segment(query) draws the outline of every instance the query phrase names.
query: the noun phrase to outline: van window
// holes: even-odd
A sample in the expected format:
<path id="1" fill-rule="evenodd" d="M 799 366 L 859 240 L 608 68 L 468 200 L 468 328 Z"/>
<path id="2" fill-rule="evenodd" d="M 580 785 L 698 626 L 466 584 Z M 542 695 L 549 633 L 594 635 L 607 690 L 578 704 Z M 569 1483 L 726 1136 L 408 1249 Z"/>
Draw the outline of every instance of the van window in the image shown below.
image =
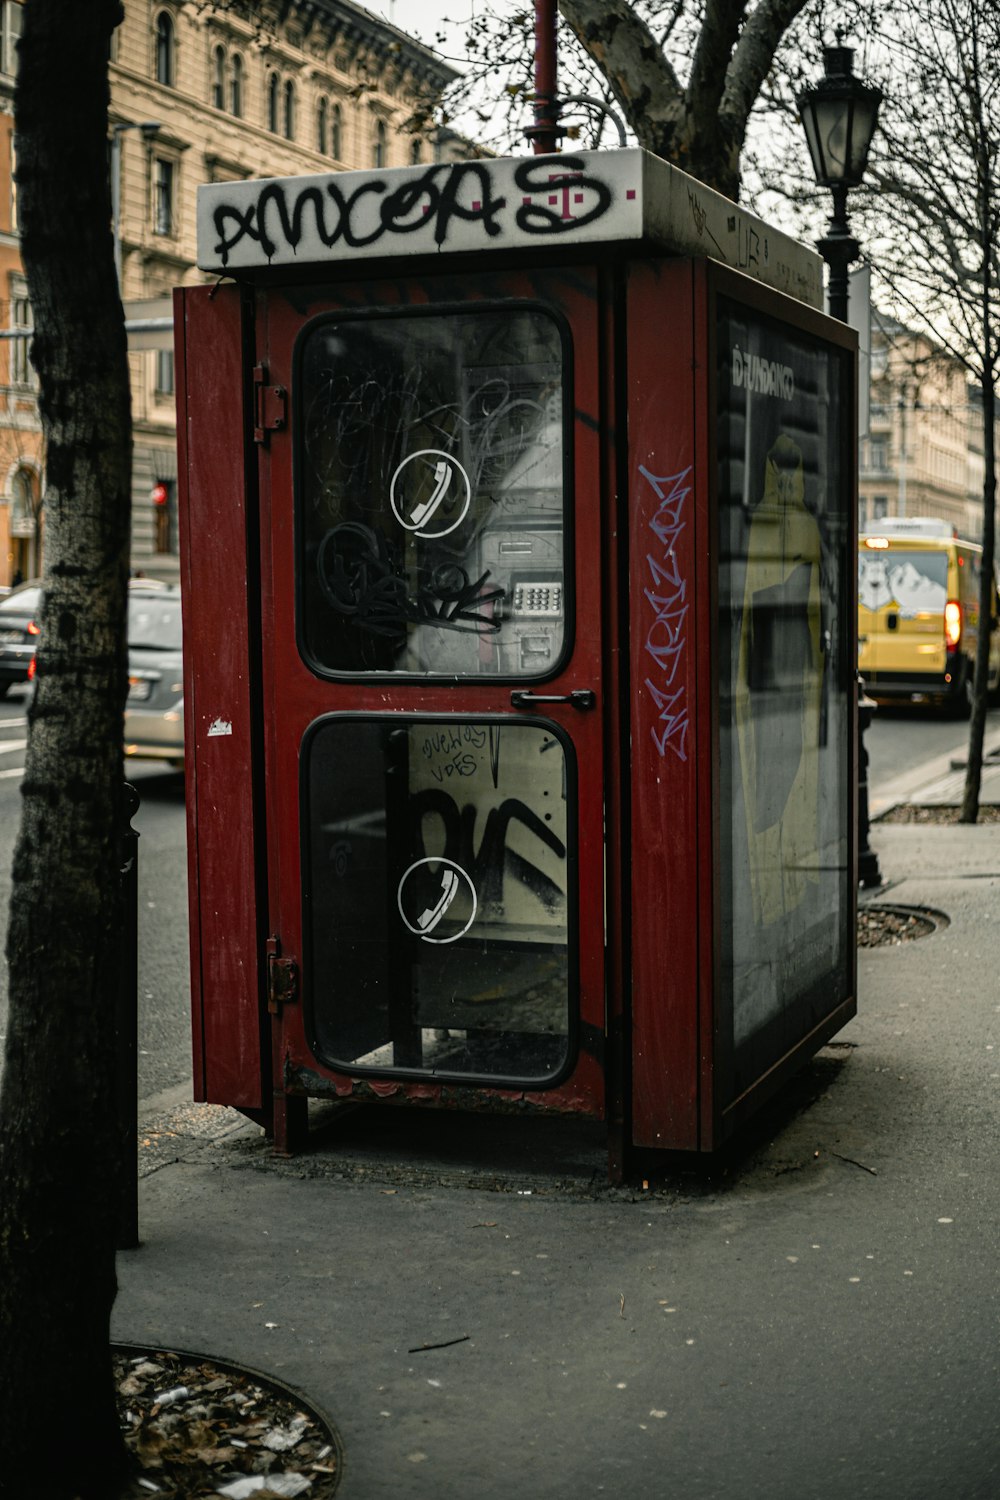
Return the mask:
<path id="1" fill-rule="evenodd" d="M 907 550 L 894 548 L 889 550 L 864 552 L 859 556 L 859 603 L 870 610 L 876 610 L 895 603 L 904 618 L 924 613 L 943 612 L 947 597 L 948 554 L 944 551 Z"/>

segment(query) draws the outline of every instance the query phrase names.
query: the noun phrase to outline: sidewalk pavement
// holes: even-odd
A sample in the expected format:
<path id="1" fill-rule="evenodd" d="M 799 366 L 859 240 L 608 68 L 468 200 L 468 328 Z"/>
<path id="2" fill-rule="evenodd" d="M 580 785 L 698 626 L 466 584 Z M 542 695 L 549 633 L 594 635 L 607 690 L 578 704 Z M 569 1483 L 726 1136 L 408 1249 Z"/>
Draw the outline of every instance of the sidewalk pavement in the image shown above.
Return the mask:
<path id="1" fill-rule="evenodd" d="M 859 1014 L 782 1094 L 741 1156 L 714 1174 L 674 1168 L 646 1191 L 607 1188 L 603 1128 L 591 1123 L 490 1119 L 387 1109 L 358 1112 L 325 1129 L 310 1154 L 287 1162 L 271 1157 L 259 1133 L 231 1112 L 165 1098 L 144 1125 L 139 1249 L 121 1254 L 113 1337 L 236 1359 L 296 1385 L 334 1420 L 345 1444 L 341 1500 L 471 1500 L 639 1496 L 755 1500 L 995 1500 L 1000 1493 L 1000 1209 L 996 1168 L 1000 1097 L 1000 826 L 874 825 L 871 834 L 886 884 L 872 899 L 929 908 L 948 917 L 930 937 L 859 953 Z M 946 765 L 919 784 L 884 789 L 879 803 L 940 796 Z M 1000 766 L 988 771 L 982 799 L 1000 801 Z"/>

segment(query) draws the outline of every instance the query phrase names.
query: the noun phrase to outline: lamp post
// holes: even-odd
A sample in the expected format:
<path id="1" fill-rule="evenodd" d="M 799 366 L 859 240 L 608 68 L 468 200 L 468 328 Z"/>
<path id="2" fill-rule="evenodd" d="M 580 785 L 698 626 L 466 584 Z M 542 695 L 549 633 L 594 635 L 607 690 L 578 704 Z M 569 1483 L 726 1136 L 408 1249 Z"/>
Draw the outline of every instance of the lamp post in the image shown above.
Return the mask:
<path id="1" fill-rule="evenodd" d="M 802 91 L 797 100 L 817 183 L 831 191 L 834 206 L 825 235 L 816 245 L 828 268 L 828 311 L 832 317 L 846 323 L 848 315 L 848 271 L 861 252 L 858 242 L 850 233 L 847 211 L 847 192 L 861 185 L 883 95 L 879 88 L 865 84 L 853 74 L 854 49 L 842 45 L 842 33 L 837 30 L 836 46 L 824 48 L 824 77 L 812 87 Z M 864 739 L 875 705 L 867 696 L 863 679 L 858 675 L 858 880 L 866 888 L 877 888 L 882 881 L 877 855 L 869 845 L 868 757 Z"/>
<path id="2" fill-rule="evenodd" d="M 832 191 L 833 209 L 825 237 L 816 244 L 829 269 L 828 294 L 830 315 L 846 322 L 848 303 L 848 269 L 859 256 L 860 246 L 850 233 L 847 212 L 847 193 L 861 184 L 883 94 L 878 88 L 863 84 L 852 72 L 854 50 L 841 44 L 841 31 L 837 32 L 837 46 L 824 48 L 824 76 L 816 85 L 803 91 L 797 99 L 817 184 Z"/>
<path id="3" fill-rule="evenodd" d="M 147 141 L 152 140 L 162 127 L 160 122 L 150 121 L 134 122 L 130 120 L 114 123 L 112 128 L 110 174 L 112 225 L 115 269 L 120 292 L 122 285 L 121 201 L 121 178 L 122 136 L 125 131 L 139 129 Z"/>

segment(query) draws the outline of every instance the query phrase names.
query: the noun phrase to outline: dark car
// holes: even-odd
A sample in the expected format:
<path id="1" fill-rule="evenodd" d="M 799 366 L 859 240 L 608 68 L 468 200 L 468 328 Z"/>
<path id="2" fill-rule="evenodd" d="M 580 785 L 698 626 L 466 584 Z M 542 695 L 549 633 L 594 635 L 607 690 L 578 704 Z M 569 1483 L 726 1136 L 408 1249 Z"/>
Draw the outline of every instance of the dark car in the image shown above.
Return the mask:
<path id="1" fill-rule="evenodd" d="M 39 582 L 31 581 L 14 588 L 0 602 L 0 697 L 4 696 L 10 687 L 28 680 L 30 664 L 38 644 L 42 588 Z"/>
<path id="2" fill-rule="evenodd" d="M 182 634 L 180 590 L 173 586 L 147 586 L 135 582 L 130 586 L 128 634 L 129 656 L 129 687 L 124 726 L 124 750 L 128 757 L 161 759 L 178 768 L 182 767 L 184 754 L 183 727 Z"/>

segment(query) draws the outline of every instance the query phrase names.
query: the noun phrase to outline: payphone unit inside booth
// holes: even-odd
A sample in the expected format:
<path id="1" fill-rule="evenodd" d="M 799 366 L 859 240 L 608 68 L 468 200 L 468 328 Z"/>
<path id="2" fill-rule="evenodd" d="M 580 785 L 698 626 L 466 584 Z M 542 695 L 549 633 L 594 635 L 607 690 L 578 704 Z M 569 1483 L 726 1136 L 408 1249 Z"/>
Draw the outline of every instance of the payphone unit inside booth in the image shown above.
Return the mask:
<path id="1" fill-rule="evenodd" d="M 855 363 L 853 334 L 822 315 L 819 259 L 646 152 L 628 150 L 215 185 L 199 190 L 199 265 L 222 280 L 176 293 L 195 1076 L 197 1097 L 241 1108 L 290 1146 L 311 1098 L 588 1115 L 607 1120 L 613 1173 L 633 1147 L 710 1151 L 855 1012 Z"/>

